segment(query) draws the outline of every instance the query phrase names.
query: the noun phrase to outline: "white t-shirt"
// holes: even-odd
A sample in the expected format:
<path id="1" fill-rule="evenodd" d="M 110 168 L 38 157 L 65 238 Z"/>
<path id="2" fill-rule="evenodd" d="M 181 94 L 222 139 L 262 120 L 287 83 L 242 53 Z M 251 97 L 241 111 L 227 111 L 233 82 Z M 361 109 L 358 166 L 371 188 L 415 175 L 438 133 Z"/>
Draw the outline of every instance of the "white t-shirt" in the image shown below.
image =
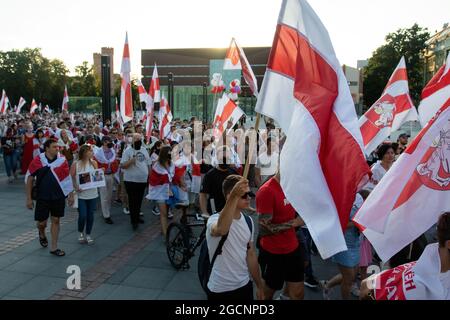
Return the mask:
<path id="1" fill-rule="evenodd" d="M 93 188 L 91 189 L 83 190 L 77 194 L 79 199 L 88 200 L 94 199 L 98 197 L 98 192 L 97 188 Z M 89 161 L 85 167 L 81 167 L 81 161 L 77 161 L 76 164 L 76 176 L 78 180 L 79 178 L 78 176 L 80 173 L 94 171 L 95 169 L 93 165 L 92 165 Z"/>
<path id="2" fill-rule="evenodd" d="M 142 146 L 140 150 L 136 150 L 130 146 L 124 151 L 122 156 L 121 163 L 122 164 L 130 160 L 134 157 L 136 158 L 136 162 L 132 165 L 126 169 L 121 169 L 124 173 L 124 181 L 142 183 L 146 183 L 148 180 L 148 175 L 149 171 L 148 170 L 150 164 L 151 166 L 151 161 L 147 150 Z"/>
<path id="3" fill-rule="evenodd" d="M 218 293 L 236 290 L 244 286 L 250 281 L 250 277 L 246 259 L 247 255 L 247 246 L 249 242 L 253 241 L 254 228 L 252 220 L 252 233 L 245 219 L 241 212 L 241 219 L 233 219 L 228 236 L 222 248 L 222 254 L 218 255 L 213 267 L 208 284 L 208 288 L 213 292 Z M 218 220 L 220 214 L 214 214 L 208 219 L 206 237 L 210 259 L 211 261 L 222 237 L 213 237 L 211 234 L 211 228 Z"/>
<path id="4" fill-rule="evenodd" d="M 372 191 L 386 173 L 387 171 L 382 167 L 381 162 L 382 161 L 377 161 L 376 163 L 372 165 L 371 170 L 372 172 L 372 176 L 368 183 L 365 185 L 364 189 L 369 190 L 367 191 Z"/>
<path id="5" fill-rule="evenodd" d="M 261 176 L 270 176 L 275 175 L 276 172 L 278 167 L 278 162 L 279 154 L 275 152 L 271 153 L 270 157 L 267 153 L 268 152 L 264 152 L 258 156 L 257 167 L 260 168 L 260 172 Z"/>

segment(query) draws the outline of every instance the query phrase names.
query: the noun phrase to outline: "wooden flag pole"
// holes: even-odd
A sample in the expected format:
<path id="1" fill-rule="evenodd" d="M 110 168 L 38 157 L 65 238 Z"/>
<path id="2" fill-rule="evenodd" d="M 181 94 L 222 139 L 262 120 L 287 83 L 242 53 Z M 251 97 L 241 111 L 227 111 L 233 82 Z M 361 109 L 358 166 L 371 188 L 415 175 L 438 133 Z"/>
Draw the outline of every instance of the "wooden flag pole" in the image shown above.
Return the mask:
<path id="1" fill-rule="evenodd" d="M 247 179 L 249 171 L 250 161 L 252 159 L 253 155 L 253 150 L 255 149 L 256 151 L 256 146 L 258 142 L 258 134 L 260 119 L 260 114 L 258 113 L 256 113 L 255 129 L 256 135 L 256 139 L 251 139 L 249 145 L 249 151 L 247 157 L 247 158 L 244 169 L 243 176 L 246 180 Z"/>

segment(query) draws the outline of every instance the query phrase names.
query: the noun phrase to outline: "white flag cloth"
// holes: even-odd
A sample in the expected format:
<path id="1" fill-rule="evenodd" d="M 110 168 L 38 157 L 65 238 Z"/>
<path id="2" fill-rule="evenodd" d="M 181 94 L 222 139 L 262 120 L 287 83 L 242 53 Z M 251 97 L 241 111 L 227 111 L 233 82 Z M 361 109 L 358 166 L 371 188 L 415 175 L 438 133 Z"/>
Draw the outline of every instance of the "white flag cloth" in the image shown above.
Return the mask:
<path id="1" fill-rule="evenodd" d="M 69 99 L 67 87 L 66 85 L 65 87 L 63 99 L 62 106 L 62 111 L 68 111 L 69 106 L 68 105 Z"/>
<path id="2" fill-rule="evenodd" d="M 121 84 L 120 107 L 120 112 L 124 123 L 130 122 L 133 118 L 132 91 L 131 93 L 131 75 L 130 57 L 128 41 L 128 36 L 126 33 L 126 37 L 124 46 L 122 62 L 121 67 L 121 75 L 122 79 Z"/>
<path id="3" fill-rule="evenodd" d="M 22 107 L 25 105 L 26 101 L 23 97 L 20 97 L 18 106 L 17 107 L 16 114 L 20 114 Z"/>
<path id="4" fill-rule="evenodd" d="M 359 123 L 365 148 L 366 154 L 369 155 L 394 131 L 398 130 L 405 122 L 418 120 L 418 114 L 409 95 L 408 81 L 405 60 L 403 56 L 390 78 L 381 96 L 359 120 Z"/>
<path id="5" fill-rule="evenodd" d="M 172 120 L 172 114 L 169 106 L 166 99 L 165 98 L 163 93 L 160 101 L 159 120 L 159 124 L 160 138 L 161 140 L 167 137 L 170 133 L 170 124 Z"/>
<path id="6" fill-rule="evenodd" d="M 145 89 L 143 85 L 139 79 L 137 81 L 139 97 L 140 103 L 145 103 L 147 109 L 148 109 L 149 99 L 148 94 Z"/>
<path id="7" fill-rule="evenodd" d="M 34 99 L 33 98 L 30 108 L 30 114 L 33 115 L 34 115 L 37 109 L 38 109 L 38 105 L 36 103 Z"/>
<path id="8" fill-rule="evenodd" d="M 226 94 L 223 94 L 222 98 L 219 99 L 214 118 L 213 126 L 214 132 L 214 136 L 218 139 L 227 128 L 229 122 L 231 122 L 230 129 L 234 126 L 245 113 L 238 107 L 234 101 L 229 98 Z"/>
<path id="9" fill-rule="evenodd" d="M 420 122 L 423 128 L 427 123 L 436 113 L 439 109 L 442 104 L 450 97 L 450 52 L 445 63 L 438 71 L 425 87 L 422 92 L 422 99 L 418 108 Z"/>
<path id="10" fill-rule="evenodd" d="M 450 100 L 449 98 L 433 119 L 429 121 L 391 168 L 378 183 L 354 218 L 367 238 L 372 244 L 382 260 L 386 261 L 403 248 L 416 239 L 436 222 L 440 213 L 450 210 Z"/>
<path id="11" fill-rule="evenodd" d="M 277 29 L 264 79 L 255 110 L 276 120 L 287 135 L 280 160 L 281 185 L 288 200 L 304 220 L 322 257 L 327 258 L 339 252 L 347 250 L 343 232 L 349 221 L 350 213 L 358 188 L 367 182 L 370 169 L 365 160 L 361 135 L 353 102 L 345 75 L 335 54 L 327 30 L 306 0 L 284 0 L 280 12 Z"/>
<path id="12" fill-rule="evenodd" d="M 237 43 L 233 37 L 229 48 L 227 51 L 224 63 L 223 70 L 242 70 L 242 74 L 246 82 L 249 86 L 252 93 L 255 97 L 258 97 L 258 86 L 256 77 L 246 56 L 243 50 Z"/>

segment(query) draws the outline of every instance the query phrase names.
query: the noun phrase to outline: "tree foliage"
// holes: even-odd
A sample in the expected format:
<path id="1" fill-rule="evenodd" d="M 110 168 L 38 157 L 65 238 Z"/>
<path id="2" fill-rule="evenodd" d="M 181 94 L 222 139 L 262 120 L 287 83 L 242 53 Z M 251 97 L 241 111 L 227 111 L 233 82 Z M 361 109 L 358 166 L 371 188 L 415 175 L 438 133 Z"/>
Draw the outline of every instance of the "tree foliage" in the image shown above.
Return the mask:
<path id="1" fill-rule="evenodd" d="M 364 96 L 364 100 L 366 107 L 370 107 L 380 96 L 386 85 L 390 76 L 399 62 L 404 55 L 408 74 L 410 95 L 416 105 L 418 105 L 423 84 L 423 67 L 424 63 L 422 53 L 426 47 L 425 43 L 430 36 L 426 28 L 422 28 L 415 24 L 411 28 L 405 29 L 400 29 L 393 33 L 389 33 L 386 37 L 386 43 L 374 51 L 372 56 L 369 60 L 364 72 L 364 86 L 363 90 Z"/>

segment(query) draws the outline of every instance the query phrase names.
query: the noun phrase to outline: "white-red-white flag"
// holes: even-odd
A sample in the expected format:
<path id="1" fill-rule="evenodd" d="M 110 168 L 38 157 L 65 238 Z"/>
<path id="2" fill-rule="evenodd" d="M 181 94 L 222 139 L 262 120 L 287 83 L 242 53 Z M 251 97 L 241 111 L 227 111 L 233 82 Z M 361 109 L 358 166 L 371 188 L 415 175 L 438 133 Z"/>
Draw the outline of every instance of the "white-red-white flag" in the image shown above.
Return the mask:
<path id="1" fill-rule="evenodd" d="M 138 79 L 137 81 L 139 97 L 140 103 L 145 103 L 147 109 L 148 107 L 149 99 L 148 94 L 140 80 Z"/>
<path id="2" fill-rule="evenodd" d="M 126 32 L 126 37 L 124 46 L 122 62 L 121 67 L 121 75 L 122 79 L 121 84 L 120 107 L 120 111 L 122 119 L 125 124 L 133 119 L 133 106 L 132 102 L 131 79 L 131 74 L 130 57 L 128 39 L 128 35 Z"/>
<path id="3" fill-rule="evenodd" d="M 62 111 L 68 111 L 69 107 L 68 105 L 69 99 L 67 87 L 66 85 L 65 87 L 63 99 L 62 106 Z"/>
<path id="4" fill-rule="evenodd" d="M 242 70 L 242 74 L 246 82 L 249 86 L 252 93 L 256 97 L 258 97 L 258 86 L 256 78 L 249 62 L 243 50 L 237 43 L 233 37 L 229 49 L 227 50 L 226 57 L 224 63 L 223 69 L 226 70 Z"/>
<path id="5" fill-rule="evenodd" d="M 376 186 L 354 218 L 355 222 L 359 224 L 364 234 L 372 244 L 382 260 L 386 261 L 403 248 L 416 239 L 434 224 L 442 212 L 450 210 L 450 97 L 442 106 L 437 113 L 420 132 Z"/>
<path id="6" fill-rule="evenodd" d="M 256 106 L 256 111 L 275 119 L 287 135 L 287 139 L 282 150 L 280 162 L 281 184 L 287 199 L 301 216 L 306 224 L 322 257 L 326 258 L 347 249 L 343 233 L 349 221 L 350 214 L 357 190 L 368 181 L 369 168 L 366 162 L 356 113 L 346 78 L 335 53 L 327 30 L 306 0 L 284 0 L 282 4 L 275 36 L 262 86 Z"/>
<path id="7" fill-rule="evenodd" d="M 38 108 L 38 106 L 34 99 L 33 98 L 30 108 L 30 114 L 33 115 L 34 115 L 36 111 Z"/>
<path id="8" fill-rule="evenodd" d="M 115 100 L 115 110 L 116 120 L 119 124 L 122 131 L 123 129 L 123 122 L 120 111 L 119 106 L 117 99 L 116 97 Z"/>
<path id="9" fill-rule="evenodd" d="M 422 92 L 422 99 L 418 108 L 419 114 L 420 124 L 424 127 L 429 120 L 434 116 L 439 108 L 450 96 L 450 53 L 449 53 L 445 62 L 434 76 L 428 83 L 425 87 Z"/>
<path id="10" fill-rule="evenodd" d="M 161 102 L 160 100 L 159 119 L 159 126 L 160 138 L 161 140 L 165 138 L 169 135 L 170 131 L 170 124 L 172 120 L 173 117 L 169 106 L 166 99 L 162 93 Z"/>
<path id="11" fill-rule="evenodd" d="M 44 108 L 44 111 L 48 113 L 51 113 L 51 110 L 47 104 Z"/>
<path id="12" fill-rule="evenodd" d="M 406 66 L 404 57 L 403 56 L 390 78 L 381 96 L 359 120 L 359 122 L 366 154 L 369 155 L 393 132 L 399 129 L 401 125 L 408 121 L 414 121 L 418 120 L 418 114 L 409 95 L 408 80 Z"/>
<path id="13" fill-rule="evenodd" d="M 153 110 L 154 103 L 159 103 L 161 99 L 160 96 L 160 85 L 156 62 L 153 71 L 152 78 L 149 89 L 149 104 L 148 108 L 152 108 Z"/>
<path id="14" fill-rule="evenodd" d="M 239 120 L 245 113 L 238 107 L 234 101 L 229 98 L 226 94 L 223 94 L 222 98 L 218 99 L 218 103 L 214 117 L 213 124 L 213 133 L 217 140 L 228 127 L 232 128 Z"/>
<path id="15" fill-rule="evenodd" d="M 20 114 L 22 107 L 25 105 L 26 101 L 23 97 L 20 97 L 16 112 L 16 114 Z"/>
<path id="16" fill-rule="evenodd" d="M 7 98 L 5 90 L 2 91 L 2 96 L 0 102 L 0 114 L 5 114 L 7 110 L 8 106 L 8 98 Z"/>

